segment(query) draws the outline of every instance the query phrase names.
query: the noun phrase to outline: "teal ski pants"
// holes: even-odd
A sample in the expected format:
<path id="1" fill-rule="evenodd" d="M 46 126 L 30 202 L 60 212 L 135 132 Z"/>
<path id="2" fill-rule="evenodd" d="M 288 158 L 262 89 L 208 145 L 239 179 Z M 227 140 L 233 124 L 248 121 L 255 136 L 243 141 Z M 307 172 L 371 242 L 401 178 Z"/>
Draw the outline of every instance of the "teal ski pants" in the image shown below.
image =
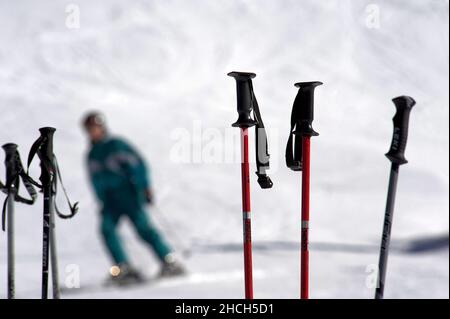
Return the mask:
<path id="1" fill-rule="evenodd" d="M 164 262 L 166 256 L 171 252 L 171 248 L 169 246 L 164 240 L 162 236 L 152 223 L 145 210 L 142 208 L 135 209 L 126 213 L 121 213 L 111 209 L 104 208 L 102 212 L 101 232 L 106 246 L 113 260 L 117 264 L 129 263 L 129 261 L 121 240 L 118 234 L 117 226 L 121 218 L 124 216 L 128 217 L 140 238 L 154 251 L 159 259 Z"/>

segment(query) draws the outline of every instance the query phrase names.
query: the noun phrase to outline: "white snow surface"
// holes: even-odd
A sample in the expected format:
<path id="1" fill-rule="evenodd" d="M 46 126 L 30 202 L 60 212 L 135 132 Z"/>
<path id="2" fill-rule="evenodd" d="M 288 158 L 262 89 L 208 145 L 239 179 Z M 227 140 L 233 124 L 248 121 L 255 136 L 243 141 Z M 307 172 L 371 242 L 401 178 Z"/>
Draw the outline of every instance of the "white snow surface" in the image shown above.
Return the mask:
<path id="1" fill-rule="evenodd" d="M 71 1 L 79 8 L 80 28 L 65 27 L 73 9 L 64 1 L 1 0 L 0 11 L 0 143 L 16 142 L 24 159 L 41 126 L 56 126 L 55 149 L 70 197 L 80 201 L 80 212 L 73 220 L 57 220 L 60 279 L 64 286 L 74 264 L 79 268 L 82 289 L 63 293 L 63 298 L 243 298 L 242 218 L 239 161 L 226 161 L 226 152 L 239 156 L 239 143 L 226 148 L 220 143 L 218 162 L 198 155 L 210 145 L 210 139 L 232 134 L 236 143 L 238 130 L 229 127 L 237 119 L 234 80 L 225 75 L 234 70 L 257 72 L 254 87 L 268 131 L 272 163 L 271 176 L 275 184 L 273 190 L 260 190 L 252 173 L 252 192 L 255 298 L 298 298 L 299 290 L 300 176 L 284 166 L 284 149 L 287 138 L 292 103 L 297 93 L 294 82 L 319 80 L 325 83 L 316 90 L 315 129 L 322 135 L 312 140 L 311 203 L 311 298 L 373 298 L 373 289 L 367 286 L 370 265 L 377 264 L 390 164 L 384 156 L 392 136 L 393 96 L 412 95 L 418 102 L 411 115 L 409 141 L 406 154 L 410 162 L 400 170 L 385 298 L 449 298 L 448 226 L 449 222 L 449 0 L 338 1 L 286 0 L 147 0 Z M 110 264 L 99 236 L 98 207 L 86 177 L 84 159 L 88 144 L 79 126 L 82 115 L 93 108 L 105 112 L 111 131 L 132 141 L 151 163 L 153 183 L 160 212 L 148 211 L 176 248 L 191 247 L 192 256 L 184 259 L 190 276 L 127 289 L 98 289 Z M 40 298 L 42 219 L 41 198 L 36 206 L 16 205 L 16 286 L 18 298 Z M 157 260 L 138 239 L 126 221 L 119 228 L 134 264 L 149 276 L 158 270 Z M 0 297 L 6 297 L 6 234 L 0 234 Z M 188 162 L 181 162 L 172 155 L 184 128 L 188 149 L 193 153 Z M 431 238 L 444 238 L 444 247 L 416 252 L 410 248 Z M 379 12 L 379 26 L 374 28 L 372 15 Z M 35 163 L 30 173 L 37 178 L 40 170 Z"/>

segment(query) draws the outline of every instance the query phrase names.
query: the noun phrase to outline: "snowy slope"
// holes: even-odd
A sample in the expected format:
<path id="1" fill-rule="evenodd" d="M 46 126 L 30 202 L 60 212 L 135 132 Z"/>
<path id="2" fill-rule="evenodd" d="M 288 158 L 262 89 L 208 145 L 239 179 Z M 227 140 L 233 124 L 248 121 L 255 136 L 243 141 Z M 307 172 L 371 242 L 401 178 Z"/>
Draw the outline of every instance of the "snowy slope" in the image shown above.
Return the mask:
<path id="1" fill-rule="evenodd" d="M 55 147 L 68 190 L 73 198 L 81 201 L 80 215 L 70 221 L 58 221 L 58 246 L 63 279 L 65 265 L 76 264 L 80 266 L 82 283 L 101 282 L 109 263 L 97 234 L 97 208 L 84 173 L 84 156 L 87 145 L 79 125 L 82 113 L 93 108 L 104 111 L 114 132 L 132 140 L 150 161 L 159 207 L 186 245 L 194 248 L 193 257 L 187 261 L 192 274 L 188 279 L 125 291 L 68 294 L 77 297 L 151 298 L 170 297 L 242 297 L 241 253 L 240 174 L 239 164 L 228 159 L 230 151 L 238 153 L 238 144 L 225 145 L 221 140 L 236 142 L 236 130 L 229 127 L 236 118 L 234 82 L 225 74 L 232 70 L 248 70 L 258 73 L 254 86 L 269 134 L 274 190 L 261 191 L 253 179 L 254 241 L 263 248 L 255 249 L 255 297 L 296 297 L 298 293 L 297 277 L 300 176 L 285 168 L 283 160 L 291 108 L 296 92 L 293 84 L 298 81 L 321 80 L 326 84 L 317 89 L 315 129 L 322 134 L 313 140 L 311 235 L 312 249 L 312 298 L 370 298 L 373 292 L 365 286 L 367 265 L 376 264 L 390 164 L 384 157 L 392 135 L 393 97 L 407 93 L 418 101 L 411 118 L 407 157 L 411 163 L 401 168 L 392 243 L 399 247 L 391 256 L 386 297 L 403 298 L 448 297 L 449 124 L 448 35 L 449 1 L 376 1 L 380 19 L 378 28 L 371 28 L 367 17 L 375 10 L 370 1 L 242 0 L 218 1 L 195 0 L 145 1 L 75 1 L 80 10 L 80 29 L 66 28 L 66 3 L 54 1 L 1 0 L 0 5 L 0 143 L 17 142 L 24 157 L 41 126 L 56 126 Z M 40 280 L 41 215 L 39 205 L 31 208 L 21 206 L 17 214 L 17 290 L 20 297 L 38 297 Z M 125 223 L 122 231 L 136 264 L 148 272 L 156 271 L 155 262 Z M 413 238 L 448 238 L 442 250 L 414 253 L 405 248 Z M 177 159 L 173 148 L 180 143 L 179 132 L 187 132 L 188 162 Z M 0 274 L 6 273 L 6 236 L 0 236 Z M 211 159 L 205 151 L 214 136 L 218 142 L 218 157 Z M 0 275 L 0 287 L 6 287 L 5 276 Z M 346 249 L 346 244 L 370 249 Z M 32 167 L 32 174 L 38 176 L 38 167 Z M 155 222 L 162 222 L 161 217 L 155 214 Z"/>

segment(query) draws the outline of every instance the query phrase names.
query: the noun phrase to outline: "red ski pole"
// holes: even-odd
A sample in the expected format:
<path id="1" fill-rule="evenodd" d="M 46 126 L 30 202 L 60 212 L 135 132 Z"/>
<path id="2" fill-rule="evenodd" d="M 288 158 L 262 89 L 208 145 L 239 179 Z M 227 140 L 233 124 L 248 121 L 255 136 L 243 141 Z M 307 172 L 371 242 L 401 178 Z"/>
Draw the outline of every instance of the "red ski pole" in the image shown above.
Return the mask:
<path id="1" fill-rule="evenodd" d="M 322 84 L 321 82 L 302 82 L 295 85 L 300 89 L 295 100 L 291 117 L 291 129 L 286 151 L 286 163 L 289 168 L 295 171 L 302 171 L 301 217 L 300 279 L 300 293 L 301 299 L 309 299 L 309 232 L 310 210 L 310 142 L 311 136 L 318 136 L 318 133 L 313 130 L 312 125 L 314 109 L 314 91 L 316 87 Z"/>
<path id="2" fill-rule="evenodd" d="M 237 107 L 239 118 L 232 126 L 241 128 L 241 148 L 242 156 L 241 167 L 242 189 L 243 227 L 244 271 L 245 283 L 245 299 L 253 299 L 252 254 L 251 225 L 250 179 L 249 162 L 248 128 L 254 126 L 257 128 L 256 135 L 256 155 L 258 182 L 261 188 L 272 188 L 272 182 L 265 172 L 269 167 L 269 155 L 267 151 L 267 140 L 265 131 L 251 81 L 256 75 L 252 73 L 234 72 L 227 74 L 235 79 L 237 84 Z M 250 116 L 254 111 L 255 119 Z M 260 145 L 263 145 L 263 149 L 260 153 Z"/>
<path id="3" fill-rule="evenodd" d="M 303 155 L 302 166 L 302 186 L 301 219 L 301 299 L 309 299 L 309 221 L 310 181 L 310 136 L 302 136 L 302 151 Z"/>
<path id="4" fill-rule="evenodd" d="M 251 213 L 250 190 L 249 162 L 248 147 L 248 128 L 241 128 L 242 158 L 241 168 L 242 184 L 242 197 L 243 219 L 244 262 L 245 276 L 245 293 L 246 299 L 253 299 L 253 289 L 252 266 L 252 253 L 251 230 Z"/>

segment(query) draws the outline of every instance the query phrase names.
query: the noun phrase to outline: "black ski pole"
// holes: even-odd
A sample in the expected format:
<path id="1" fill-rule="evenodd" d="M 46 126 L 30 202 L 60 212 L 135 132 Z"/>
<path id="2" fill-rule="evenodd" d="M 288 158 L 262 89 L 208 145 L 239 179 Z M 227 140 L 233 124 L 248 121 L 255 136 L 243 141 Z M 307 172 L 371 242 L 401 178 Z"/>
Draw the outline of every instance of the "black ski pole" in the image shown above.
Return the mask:
<path id="1" fill-rule="evenodd" d="M 14 251 L 15 247 L 14 238 L 15 234 L 14 223 L 14 209 L 15 207 L 14 202 L 17 191 L 17 186 L 19 182 L 17 173 L 16 160 L 15 156 L 17 151 L 17 145 L 10 143 L 2 146 L 6 154 L 5 160 L 6 172 L 6 182 L 8 194 L 7 201 L 7 277 L 7 295 L 8 299 L 15 299 L 15 255 Z"/>
<path id="2" fill-rule="evenodd" d="M 397 111 L 393 119 L 394 129 L 393 137 L 390 149 L 386 156 L 391 162 L 391 168 L 388 191 L 384 222 L 379 261 L 377 288 L 375 294 L 375 299 L 383 299 L 389 250 L 396 193 L 399 170 L 399 166 L 408 163 L 404 155 L 407 142 L 409 121 L 410 113 L 413 107 L 416 103 L 413 98 L 406 96 L 401 96 L 393 99 Z"/>
<path id="3" fill-rule="evenodd" d="M 43 211 L 43 244 L 42 267 L 42 299 L 48 299 L 48 294 L 49 262 L 52 266 L 53 298 L 58 299 L 60 295 L 59 291 L 58 274 L 55 231 L 55 214 L 62 219 L 69 219 L 75 216 L 78 210 L 78 201 L 72 205 L 65 188 L 62 182 L 62 178 L 56 158 L 53 152 L 53 137 L 56 129 L 51 127 L 45 127 L 39 129 L 41 136 L 33 143 L 28 156 L 27 167 L 29 168 L 36 153 L 40 160 L 41 174 L 39 179 L 41 183 L 40 184 L 31 178 L 28 174 L 24 174 L 25 181 L 39 187 L 42 191 L 44 196 Z M 63 214 L 59 211 L 55 202 L 55 198 L 57 191 L 57 182 L 58 178 L 70 209 L 70 214 Z"/>
<path id="4" fill-rule="evenodd" d="M 42 267 L 42 299 L 48 299 L 48 286 L 49 264 L 49 246 L 51 238 L 50 237 L 50 222 L 52 199 L 53 194 L 52 190 L 53 181 L 55 174 L 53 167 L 50 163 L 53 163 L 53 135 L 56 129 L 48 127 L 40 129 L 41 134 L 45 139 L 40 148 L 39 154 L 41 158 L 41 173 L 40 180 L 42 184 L 44 200 L 43 211 L 43 244 Z"/>
<path id="5" fill-rule="evenodd" d="M 59 270 L 57 258 L 56 234 L 55 207 L 55 202 L 56 188 L 53 191 L 53 196 L 51 196 L 50 213 L 50 251 L 51 265 L 52 281 L 52 285 L 53 299 L 60 299 L 59 275 Z"/>
<path id="6" fill-rule="evenodd" d="M 33 205 L 37 197 L 37 194 L 32 184 L 24 170 L 16 144 L 9 143 L 2 146 L 6 155 L 5 159 L 6 173 L 6 185 L 3 185 L 0 181 L 0 190 L 5 193 L 7 197 L 3 205 L 2 216 L 2 230 L 5 231 L 7 229 L 8 271 L 8 298 L 11 299 L 15 297 L 15 284 L 14 241 L 15 232 L 14 221 L 15 214 L 14 210 L 15 206 L 14 202 L 18 202 L 29 205 Z M 19 193 L 20 183 L 21 179 L 28 193 L 29 198 L 22 197 Z M 7 225 L 4 224 L 7 218 Z"/>
<path id="7" fill-rule="evenodd" d="M 48 299 L 48 287 L 49 265 L 49 250 L 51 237 L 50 228 L 50 220 L 53 201 L 52 202 L 54 180 L 56 177 L 56 173 L 54 164 L 53 145 L 53 136 L 56 129 L 51 127 L 45 127 L 39 129 L 41 135 L 31 148 L 28 158 L 28 167 L 29 167 L 35 154 L 37 154 L 40 160 L 41 174 L 39 180 L 42 182 L 40 186 L 42 190 L 44 198 L 43 203 L 43 234 L 42 257 L 42 299 Z"/>

